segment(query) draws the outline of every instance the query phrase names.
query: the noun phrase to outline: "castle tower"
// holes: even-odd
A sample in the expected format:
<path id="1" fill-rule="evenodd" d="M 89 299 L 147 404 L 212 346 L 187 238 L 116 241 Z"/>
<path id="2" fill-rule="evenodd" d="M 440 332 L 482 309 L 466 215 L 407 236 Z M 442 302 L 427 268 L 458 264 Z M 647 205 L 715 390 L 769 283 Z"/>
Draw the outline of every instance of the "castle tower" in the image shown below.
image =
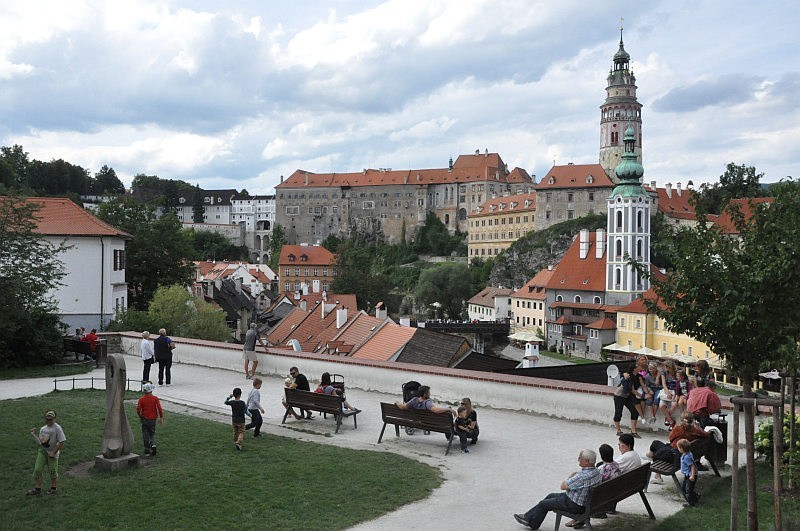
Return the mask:
<path id="1" fill-rule="evenodd" d="M 617 165 L 621 162 L 624 151 L 622 136 L 626 126 L 631 126 L 634 132 L 635 142 L 634 151 L 637 162 L 641 163 L 642 137 L 641 104 L 637 101 L 635 77 L 630 68 L 630 55 L 625 51 L 622 36 L 622 28 L 620 28 L 620 36 L 619 49 L 613 58 L 613 66 L 607 78 L 606 99 L 601 108 L 600 141 L 599 162 L 614 182 L 619 182 L 614 172 Z"/>
<path id="2" fill-rule="evenodd" d="M 606 297 L 608 305 L 626 305 L 649 288 L 649 281 L 638 274 L 627 262 L 629 258 L 633 258 L 644 264 L 649 271 L 650 265 L 650 221 L 651 198 L 641 185 L 644 169 L 637 159 L 636 146 L 636 133 L 633 125 L 628 125 L 624 135 L 624 152 L 620 164 L 616 166 L 615 171 L 619 181 L 608 198 L 607 210 L 608 214 L 607 224 L 608 232 L 606 278 Z"/>

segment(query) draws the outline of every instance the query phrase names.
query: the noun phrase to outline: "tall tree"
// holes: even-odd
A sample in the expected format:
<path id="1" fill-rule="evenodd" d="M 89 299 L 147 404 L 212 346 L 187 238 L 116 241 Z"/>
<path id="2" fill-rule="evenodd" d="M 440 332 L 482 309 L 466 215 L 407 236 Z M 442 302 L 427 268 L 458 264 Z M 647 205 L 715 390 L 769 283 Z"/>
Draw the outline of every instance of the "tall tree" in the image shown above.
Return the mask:
<path id="1" fill-rule="evenodd" d="M 4 146 L 0 148 L 0 157 L 4 162 L 8 164 L 13 172 L 13 178 L 15 182 L 15 189 L 21 188 L 27 186 L 27 180 L 28 170 L 30 162 L 28 153 L 24 151 L 22 146 L 15 144 L 10 147 Z"/>
<path id="2" fill-rule="evenodd" d="M 115 195 L 125 193 L 125 189 L 123 184 L 118 177 L 114 169 L 104 164 L 94 177 L 93 188 L 92 192 L 101 195 L 110 194 Z"/>
<path id="3" fill-rule="evenodd" d="M 128 196 L 124 196 L 112 202 L 101 204 L 98 211 L 99 218 L 133 235 L 133 239 L 126 246 L 127 259 L 126 278 L 129 288 L 129 302 L 132 307 L 139 310 L 146 309 L 158 286 L 178 284 L 186 287 L 190 284 L 194 269 L 191 259 L 194 251 L 191 240 L 175 215 L 171 213 L 157 218 L 152 206 L 145 205 Z"/>
<path id="4" fill-rule="evenodd" d="M 464 308 L 464 302 L 470 295 L 471 284 L 469 271 L 465 264 L 452 262 L 442 263 L 424 270 L 420 275 L 419 282 L 416 289 L 417 300 L 420 305 L 426 307 L 433 305 L 438 305 L 440 317 L 446 316 L 452 319 L 460 318 Z"/>
<path id="5" fill-rule="evenodd" d="M 282 225 L 278 224 L 275 224 L 271 234 L 268 247 L 269 253 L 269 259 L 268 264 L 271 269 L 276 272 L 278 271 L 278 263 L 282 246 L 287 243 L 287 238 L 286 233 Z"/>
<path id="6" fill-rule="evenodd" d="M 46 241 L 36 231 L 36 216 L 40 206 L 20 197 L 5 196 L 0 198 L 0 300 L 5 310 L 0 321 L 0 365 L 5 367 L 41 364 L 54 361 L 59 356 L 61 336 L 56 304 L 52 297 L 52 291 L 58 286 L 65 273 L 58 255 L 68 248 L 63 244 L 56 246 Z"/>
<path id="7" fill-rule="evenodd" d="M 706 184 L 701 185 L 699 192 L 695 199 L 697 209 L 703 213 L 719 214 L 731 199 L 759 197 L 764 195 L 760 183 L 763 173 L 757 173 L 754 166 L 738 165 L 732 162 L 727 165 L 726 170 L 719 178 L 719 182 L 712 185 Z"/>
<path id="8" fill-rule="evenodd" d="M 781 352 L 800 339 L 800 318 L 795 310 L 796 301 L 800 299 L 800 223 L 800 193 L 795 186 L 777 196 L 771 205 L 753 205 L 754 214 L 748 220 L 734 207 L 728 207 L 739 233 L 737 238 L 724 234 L 712 225 L 702 222 L 690 229 L 673 229 L 663 240 L 660 250 L 676 270 L 665 278 L 659 278 L 638 267 L 640 273 L 649 276 L 658 301 L 649 301 L 649 308 L 664 319 L 670 331 L 687 335 L 706 344 L 723 359 L 732 372 L 741 379 L 745 397 L 752 397 L 754 377 L 760 370 L 780 361 Z M 754 433 L 752 408 L 746 408 L 745 427 L 748 481 L 748 511 L 749 529 L 757 528 L 754 456 Z"/>
<path id="9" fill-rule="evenodd" d="M 193 223 L 204 223 L 205 220 L 204 215 L 205 213 L 203 199 L 203 193 L 198 184 L 195 188 L 193 195 Z"/>

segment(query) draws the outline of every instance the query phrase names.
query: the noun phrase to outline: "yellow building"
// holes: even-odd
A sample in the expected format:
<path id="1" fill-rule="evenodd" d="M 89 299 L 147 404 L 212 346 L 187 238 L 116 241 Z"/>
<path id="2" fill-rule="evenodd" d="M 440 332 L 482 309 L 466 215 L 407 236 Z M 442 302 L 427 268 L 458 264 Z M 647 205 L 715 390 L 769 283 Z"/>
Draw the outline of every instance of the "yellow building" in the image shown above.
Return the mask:
<path id="1" fill-rule="evenodd" d="M 553 268 L 546 268 L 541 270 L 521 288 L 511 294 L 511 305 L 513 334 L 510 338 L 521 340 L 542 336 L 546 333 L 547 326 L 546 321 L 546 291 L 545 287 L 553 274 Z M 547 338 L 541 337 L 542 341 Z"/>
<path id="2" fill-rule="evenodd" d="M 502 251 L 506 249 L 515 241 L 530 231 L 534 229 L 534 220 L 536 208 L 536 192 L 530 192 L 489 199 L 475 209 L 468 217 L 468 255 L 470 259 L 476 257 L 484 259 L 498 255 Z"/>

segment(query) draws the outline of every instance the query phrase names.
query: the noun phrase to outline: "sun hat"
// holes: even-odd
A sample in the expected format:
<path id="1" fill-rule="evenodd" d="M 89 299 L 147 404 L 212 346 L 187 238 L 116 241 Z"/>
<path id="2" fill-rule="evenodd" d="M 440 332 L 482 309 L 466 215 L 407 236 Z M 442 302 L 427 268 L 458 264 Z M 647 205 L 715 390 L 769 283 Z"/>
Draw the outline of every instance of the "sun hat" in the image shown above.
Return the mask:
<path id="1" fill-rule="evenodd" d="M 142 386 L 142 389 L 144 393 L 152 393 L 155 388 L 155 386 L 154 385 L 150 383 L 147 383 Z"/>

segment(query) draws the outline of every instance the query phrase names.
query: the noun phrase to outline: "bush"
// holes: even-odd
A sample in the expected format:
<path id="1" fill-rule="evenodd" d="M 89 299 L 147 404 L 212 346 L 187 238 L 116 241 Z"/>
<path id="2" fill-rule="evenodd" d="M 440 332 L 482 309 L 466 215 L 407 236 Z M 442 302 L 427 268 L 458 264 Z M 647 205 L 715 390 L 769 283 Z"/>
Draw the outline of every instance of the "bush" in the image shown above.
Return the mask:
<path id="1" fill-rule="evenodd" d="M 800 417 L 797 416 L 785 415 L 783 422 L 783 446 L 782 473 L 787 479 L 791 477 L 794 483 L 800 482 L 800 447 L 796 446 L 793 452 L 792 467 L 789 466 L 789 459 L 790 455 L 789 448 L 790 424 L 794 419 L 795 425 L 795 433 L 800 435 Z M 755 449 L 757 456 L 764 457 L 767 463 L 773 464 L 773 443 L 774 437 L 773 422 L 770 420 L 761 424 L 755 436 Z"/>

